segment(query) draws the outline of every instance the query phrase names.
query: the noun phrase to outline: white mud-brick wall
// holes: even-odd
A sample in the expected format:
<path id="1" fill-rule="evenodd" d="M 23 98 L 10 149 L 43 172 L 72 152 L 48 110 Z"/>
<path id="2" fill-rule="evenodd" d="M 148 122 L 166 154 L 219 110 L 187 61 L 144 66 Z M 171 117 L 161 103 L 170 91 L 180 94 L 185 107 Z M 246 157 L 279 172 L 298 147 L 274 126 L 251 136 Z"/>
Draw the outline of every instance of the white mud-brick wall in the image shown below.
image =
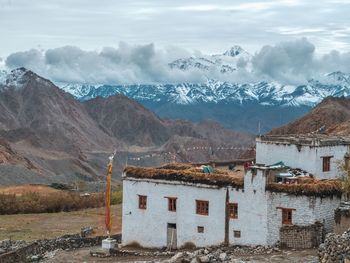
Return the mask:
<path id="1" fill-rule="evenodd" d="M 219 245 L 224 241 L 225 225 L 225 206 L 226 190 L 202 185 L 192 186 L 184 185 L 178 182 L 154 181 L 140 181 L 131 178 L 123 179 L 123 212 L 122 243 L 125 245 L 135 242 L 144 247 L 167 247 L 167 223 L 176 224 L 177 232 L 177 246 L 180 247 L 189 242 L 193 243 L 199 247 L 211 245 Z M 209 201 L 209 215 L 196 215 L 196 200 L 204 200 Z M 168 211 L 168 199 L 166 197 L 177 197 L 177 212 L 172 212 Z M 138 195 L 147 195 L 147 210 L 139 209 L 138 204 Z M 204 233 L 198 233 L 198 226 L 204 227 Z"/>
<path id="2" fill-rule="evenodd" d="M 316 218 L 318 218 L 320 223 L 323 223 L 324 227 L 326 233 L 334 232 L 335 228 L 335 210 L 339 207 L 341 199 L 340 197 L 334 196 L 330 196 L 332 197 L 323 198 L 319 198 L 321 197 L 316 198 L 315 212 Z"/>
<path id="3" fill-rule="evenodd" d="M 230 219 L 229 236 L 229 243 L 235 245 L 267 245 L 267 202 L 265 188 L 266 177 L 264 176 L 265 171 L 261 170 L 254 170 L 256 171 L 249 170 L 244 178 L 244 190 L 240 189 L 238 191 L 235 189 L 230 189 L 230 202 L 234 203 L 238 203 L 238 219 Z M 235 238 L 234 235 L 235 230 L 241 231 L 241 238 Z"/>
<path id="4" fill-rule="evenodd" d="M 280 228 L 283 226 L 282 221 L 282 208 L 296 209 L 292 211 L 292 224 L 303 226 L 311 225 L 317 222 L 324 224 L 325 231 L 328 232 L 332 231 L 334 226 L 334 210 L 339 206 L 340 198 L 336 197 L 325 197 L 323 198 L 311 196 L 296 196 L 284 193 L 276 193 L 267 191 L 268 201 L 267 222 L 268 220 L 268 244 L 272 245 L 280 240 Z"/>
<path id="5" fill-rule="evenodd" d="M 344 160 L 344 156 L 348 150 L 348 146 L 343 145 L 318 147 L 314 146 L 299 146 L 292 144 L 286 144 L 270 142 L 263 142 L 257 141 L 256 146 L 256 163 L 261 164 L 270 165 L 282 161 L 288 166 L 295 168 L 300 168 L 316 176 L 317 179 L 329 179 L 339 177 L 340 173 L 338 166 L 338 162 Z M 326 172 L 322 172 L 323 166 L 323 156 L 334 156 L 331 158 L 330 171 Z"/>

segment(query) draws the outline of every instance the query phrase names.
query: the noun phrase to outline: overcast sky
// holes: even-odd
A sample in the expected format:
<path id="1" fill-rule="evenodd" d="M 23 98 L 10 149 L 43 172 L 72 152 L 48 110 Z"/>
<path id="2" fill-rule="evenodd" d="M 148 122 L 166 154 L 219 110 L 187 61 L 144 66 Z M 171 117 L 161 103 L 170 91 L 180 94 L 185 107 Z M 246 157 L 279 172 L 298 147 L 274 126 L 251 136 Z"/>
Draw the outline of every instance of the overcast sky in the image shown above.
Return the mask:
<path id="1" fill-rule="evenodd" d="M 350 72 L 350 0 L 258 0 L 254 1 L 240 0 L 78 0 L 0 0 L 0 67 L 6 63 L 9 67 L 25 66 L 54 80 L 58 80 L 102 82 L 173 81 L 191 78 L 198 79 L 192 72 L 190 76 L 176 76 L 164 66 L 173 59 L 192 55 L 199 51 L 206 53 L 221 53 L 233 45 L 239 45 L 254 55 L 254 71 L 279 80 L 290 81 L 304 81 L 319 72 L 323 73 L 336 70 Z"/>
<path id="2" fill-rule="evenodd" d="M 0 56 L 4 57 L 13 52 L 35 48 L 45 49 L 69 45 L 77 46 L 83 49 L 93 50 L 108 46 L 115 46 L 121 41 L 133 44 L 143 44 L 154 43 L 158 46 L 165 46 L 174 45 L 189 49 L 196 49 L 206 52 L 213 53 L 220 52 L 235 44 L 240 45 L 252 53 L 265 45 L 302 37 L 307 37 L 316 47 L 319 52 L 327 52 L 334 48 L 343 51 L 350 51 L 350 0 L 272 0 L 268 1 L 226 0 L 80 0 L 0 0 L 0 33 L 1 39 Z"/>

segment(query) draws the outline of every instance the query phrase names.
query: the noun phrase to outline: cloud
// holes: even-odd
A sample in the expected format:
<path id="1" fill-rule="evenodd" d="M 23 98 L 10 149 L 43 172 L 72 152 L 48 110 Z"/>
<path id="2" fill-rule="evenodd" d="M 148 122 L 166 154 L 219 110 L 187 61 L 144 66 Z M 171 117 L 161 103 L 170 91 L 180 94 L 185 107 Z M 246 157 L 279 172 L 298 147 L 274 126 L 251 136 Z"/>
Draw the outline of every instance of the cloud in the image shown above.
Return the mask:
<path id="1" fill-rule="evenodd" d="M 285 82 L 295 82 L 296 80 L 303 81 L 311 77 L 313 65 L 315 46 L 306 39 L 303 38 L 298 40 L 281 43 L 275 46 L 265 46 L 258 52 L 257 52 L 253 58 L 253 66 L 256 71 L 257 72 L 270 77 L 276 80 L 281 80 Z"/>
<path id="2" fill-rule="evenodd" d="M 6 58 L 5 63 L 9 69 L 24 66 L 56 82 L 67 82 L 97 84 L 119 84 L 152 83 L 199 82 L 205 82 L 209 78 L 232 82 L 278 81 L 285 84 L 296 84 L 305 83 L 312 78 L 319 78 L 330 72 L 337 71 L 350 72 L 350 53 L 342 53 L 334 51 L 321 55 L 317 54 L 315 45 L 305 38 L 279 43 L 275 45 L 268 45 L 264 46 L 252 56 L 251 63 L 242 58 L 237 61 L 237 70 L 232 73 L 222 74 L 219 69 L 211 68 L 207 71 L 202 71 L 198 69 L 192 69 L 185 71 L 170 68 L 167 64 L 179 58 L 198 57 L 210 58 L 210 56 L 197 51 L 191 52 L 179 47 L 173 46 L 161 49 L 156 48 L 154 44 L 138 45 L 132 45 L 122 42 L 116 47 L 106 47 L 99 51 L 86 51 L 74 46 L 67 46 L 45 50 L 31 49 L 27 51 L 13 53 Z"/>
<path id="3" fill-rule="evenodd" d="M 204 76 L 198 71 L 184 72 L 180 70 L 169 70 L 168 63 L 177 58 L 183 56 L 189 56 L 188 52 L 182 49 L 173 47 L 162 50 L 156 50 L 153 44 L 143 45 L 131 45 L 124 43 L 120 43 L 118 48 L 110 47 L 103 48 L 100 52 L 96 51 L 86 51 L 74 46 L 66 46 L 45 51 L 40 51 L 36 49 L 14 53 L 8 56 L 6 60 L 6 66 L 10 69 L 23 66 L 36 72 L 57 82 L 100 83 L 110 84 L 125 83 L 125 84 L 136 83 L 172 82 L 183 81 L 205 81 Z"/>
<path id="4" fill-rule="evenodd" d="M 257 76 L 263 77 L 289 84 L 305 83 L 312 78 L 321 78 L 327 73 L 335 71 L 342 71 L 350 74 L 350 64 L 348 63 L 350 58 L 350 52 L 346 53 L 342 53 L 334 50 L 327 54 L 319 55 L 316 52 L 316 47 L 304 37 L 293 41 L 285 42 L 280 43 L 274 46 L 265 46 L 253 56 L 253 67 Z"/>

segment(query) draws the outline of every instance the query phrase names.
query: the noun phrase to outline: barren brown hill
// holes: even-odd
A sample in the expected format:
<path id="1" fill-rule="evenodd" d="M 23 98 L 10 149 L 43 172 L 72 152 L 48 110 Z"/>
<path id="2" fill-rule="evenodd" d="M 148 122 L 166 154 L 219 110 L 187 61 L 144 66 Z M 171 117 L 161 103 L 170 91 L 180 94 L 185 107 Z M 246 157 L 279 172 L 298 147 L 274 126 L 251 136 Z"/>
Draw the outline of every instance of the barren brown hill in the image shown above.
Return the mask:
<path id="1" fill-rule="evenodd" d="M 293 122 L 283 126 L 279 128 L 274 129 L 269 133 L 274 135 L 289 134 L 299 134 L 323 132 L 335 135 L 340 134 L 338 135 L 346 134 L 347 131 L 350 131 L 350 99 L 342 97 L 340 98 L 331 97 L 327 97 L 319 104 L 308 113 L 301 118 Z"/>
<path id="2" fill-rule="evenodd" d="M 20 68 L 11 72 L 7 77 L 6 82 L 0 85 L 0 137 L 1 141 L 0 154 L 2 161 L 0 167 L 1 185 L 29 183 L 40 183 L 61 182 L 68 183 L 79 180 L 96 180 L 103 171 L 104 167 L 94 165 L 85 155 L 88 151 L 112 152 L 118 143 L 116 139 L 103 132 L 98 125 L 87 113 L 80 103 L 70 95 L 62 91 L 51 82 L 24 68 Z"/>
<path id="3" fill-rule="evenodd" d="M 0 147 L 0 174 L 1 180 L 0 185 L 57 182 L 70 183 L 83 180 L 88 181 L 95 181 L 103 178 L 108 155 L 117 148 L 118 154 L 115 167 L 115 178 L 120 178 L 121 171 L 131 153 L 137 156 L 152 153 L 155 158 L 149 158 L 139 165 L 160 165 L 168 160 L 161 154 L 172 152 L 178 155 L 182 161 L 206 161 L 213 158 L 220 158 L 229 159 L 237 157 L 239 153 L 235 146 L 250 146 L 253 141 L 253 136 L 227 130 L 213 121 L 196 124 L 187 121 L 162 119 L 136 102 L 122 95 L 117 95 L 106 98 L 98 98 L 85 102 L 79 102 L 70 95 L 62 91 L 51 82 L 24 68 L 13 70 L 4 83 L 0 84 L 0 138 L 2 143 Z M 229 145 L 231 150 L 211 152 L 207 150 L 221 148 Z M 197 149 L 188 154 L 189 149 Z"/>
<path id="4" fill-rule="evenodd" d="M 45 149 L 57 150 L 77 153 L 81 149 L 93 148 L 98 149 L 105 148 L 116 142 L 100 129 L 93 119 L 91 119 L 79 102 L 74 99 L 71 95 L 63 92 L 51 82 L 38 76 L 34 73 L 23 68 L 20 68 L 13 72 L 13 81 L 8 83 L 1 91 L 0 101 L 1 117 L 0 121 L 2 129 L 1 135 L 12 142 L 17 142 L 20 140 L 26 139 L 35 146 L 41 147 Z"/>

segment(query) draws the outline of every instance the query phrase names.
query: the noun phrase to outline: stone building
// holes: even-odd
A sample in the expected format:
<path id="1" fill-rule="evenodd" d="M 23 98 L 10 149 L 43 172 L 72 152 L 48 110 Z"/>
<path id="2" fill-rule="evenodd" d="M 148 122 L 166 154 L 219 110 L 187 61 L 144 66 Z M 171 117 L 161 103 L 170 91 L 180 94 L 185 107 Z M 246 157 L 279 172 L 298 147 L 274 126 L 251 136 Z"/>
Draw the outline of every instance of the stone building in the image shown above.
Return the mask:
<path id="1" fill-rule="evenodd" d="M 272 245 L 280 241 L 286 246 L 304 248 L 315 246 L 322 240 L 324 234 L 333 230 L 334 224 L 334 211 L 340 203 L 341 189 L 340 181 L 334 180 L 322 180 L 312 179 L 304 173 L 300 176 L 296 176 L 293 180 L 278 182 L 279 175 L 294 172 L 290 168 L 280 165 L 271 166 L 261 165 L 255 165 L 245 169 L 240 166 L 224 170 L 216 168 L 212 173 L 204 173 L 207 169 L 186 164 L 170 164 L 157 168 L 127 167 L 123 174 L 123 189 L 122 244 L 138 244 L 144 247 L 166 247 L 177 248 L 195 245 L 199 247 L 224 244 L 245 245 Z"/>

